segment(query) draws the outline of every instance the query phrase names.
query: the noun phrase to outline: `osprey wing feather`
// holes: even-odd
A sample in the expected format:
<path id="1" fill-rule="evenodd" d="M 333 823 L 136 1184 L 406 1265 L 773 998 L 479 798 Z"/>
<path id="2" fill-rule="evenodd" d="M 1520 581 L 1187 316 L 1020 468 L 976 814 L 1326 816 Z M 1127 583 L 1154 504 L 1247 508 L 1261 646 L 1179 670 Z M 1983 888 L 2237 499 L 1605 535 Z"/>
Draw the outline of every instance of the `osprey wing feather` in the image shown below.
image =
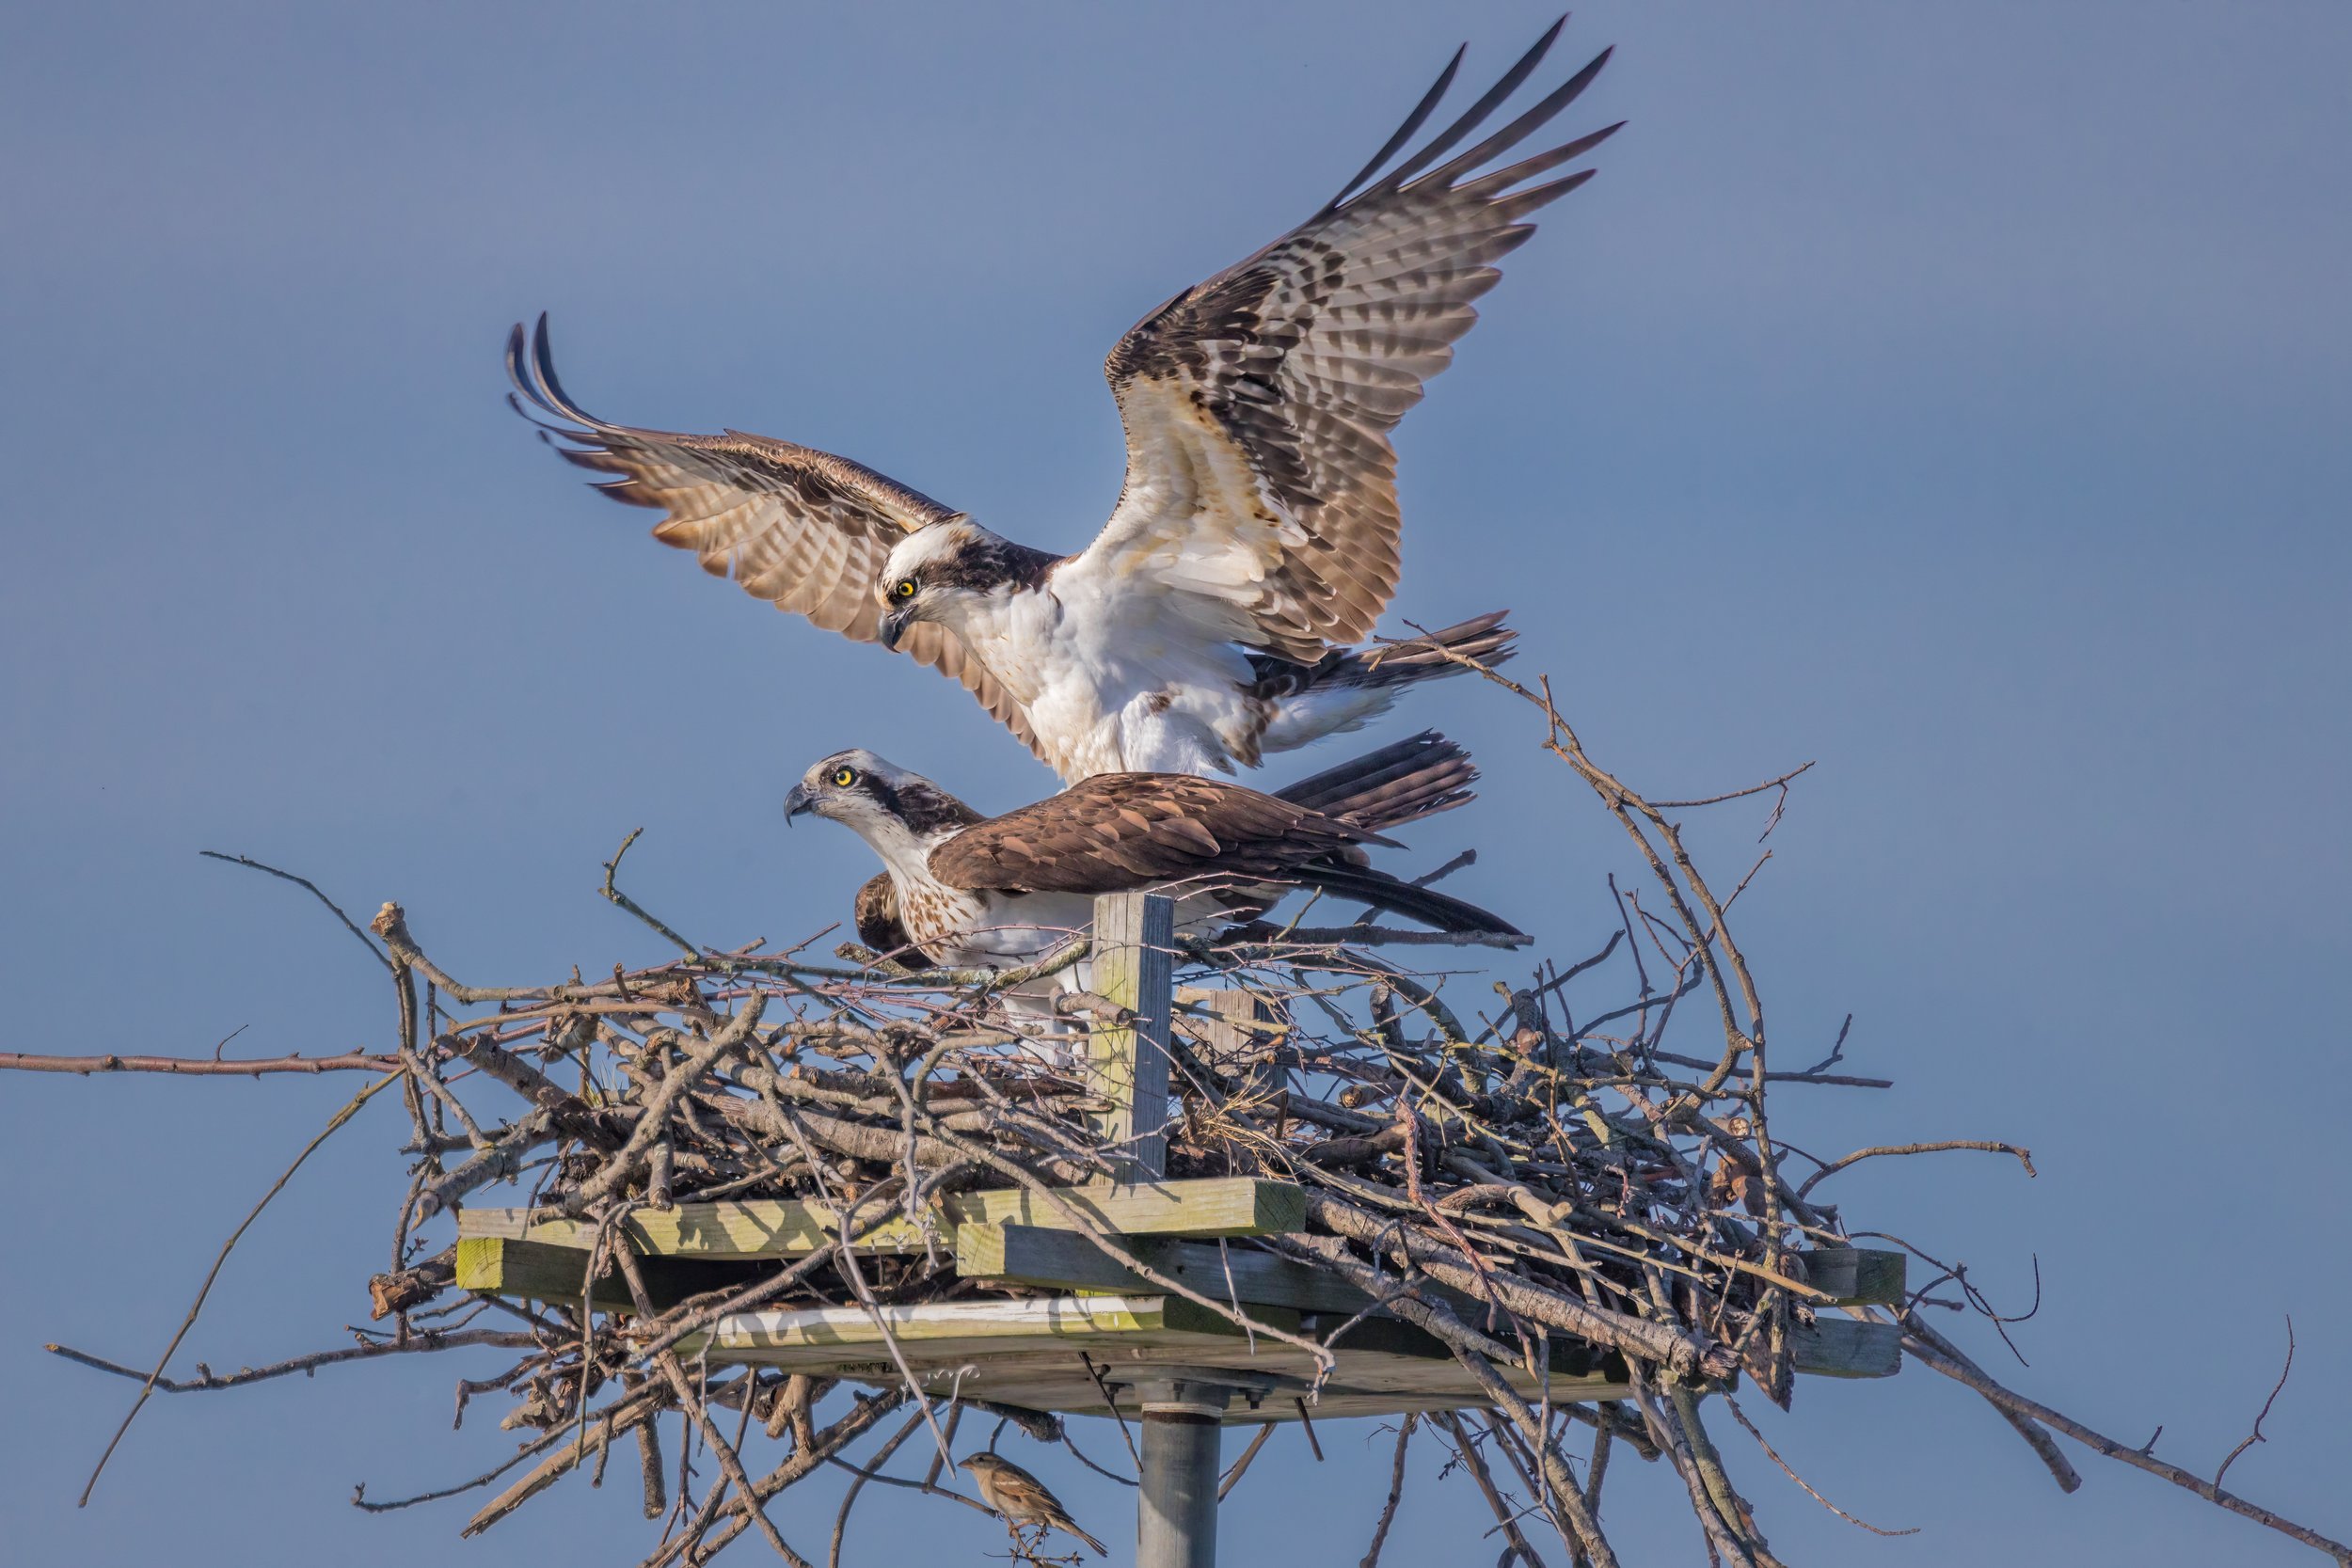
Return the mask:
<path id="1" fill-rule="evenodd" d="M 1360 844 L 1393 844 L 1377 834 L 1286 800 L 1228 783 L 1184 775 L 1127 773 L 1096 775 L 1053 797 L 963 830 L 930 851 L 930 869 L 946 885 L 961 888 L 1096 894 L 1210 875 L 1223 880 L 1278 877 L 1306 862 Z"/>
<path id="2" fill-rule="evenodd" d="M 652 532 L 660 542 L 693 552 L 706 572 L 736 580 L 748 593 L 859 642 L 878 641 L 873 588 L 894 546 L 911 533 L 961 514 L 853 460 L 773 438 L 730 431 L 718 436 L 687 435 L 612 424 L 586 413 L 564 389 L 553 368 L 545 314 L 528 341 L 519 323 L 509 335 L 507 371 L 520 396 L 562 425 L 533 418 L 518 400 L 509 398 L 568 462 L 607 478 L 593 487 L 618 501 L 666 512 Z M 909 629 L 897 647 L 961 684 L 1035 753 L 1040 747 L 1020 706 L 943 626 L 926 624 Z"/>
<path id="3" fill-rule="evenodd" d="M 1520 144 L 1580 95 L 1610 56 L 1606 51 L 1502 129 L 1440 165 L 1535 69 L 1561 29 L 1556 23 L 1501 81 L 1443 132 L 1376 182 L 1372 176 L 1418 132 L 1454 78 L 1459 53 L 1389 143 L 1329 204 L 1273 245 L 1155 309 L 1123 337 L 1104 364 L 1126 430 L 1129 471 L 1120 505 L 1095 543 L 1062 571 L 1155 593 L 1180 592 L 1212 602 L 1232 639 L 1310 662 L 1330 642 L 1367 636 L 1397 585 L 1399 522 L 1390 432 L 1451 360 L 1452 346 L 1477 320 L 1472 303 L 1500 278 L 1494 263 L 1528 238 L 1532 213 L 1589 179 L 1590 170 L 1528 184 L 1604 141 L 1615 124 L 1475 178 L 1475 170 Z"/>

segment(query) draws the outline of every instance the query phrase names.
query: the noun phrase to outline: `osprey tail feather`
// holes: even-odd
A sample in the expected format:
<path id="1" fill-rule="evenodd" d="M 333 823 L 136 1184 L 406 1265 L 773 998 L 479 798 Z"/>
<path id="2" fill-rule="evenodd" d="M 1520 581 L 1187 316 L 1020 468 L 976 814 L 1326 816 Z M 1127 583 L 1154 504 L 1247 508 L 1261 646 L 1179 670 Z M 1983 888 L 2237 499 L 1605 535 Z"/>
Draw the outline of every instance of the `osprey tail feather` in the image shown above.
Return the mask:
<path id="1" fill-rule="evenodd" d="M 1500 917 L 1465 901 L 1406 881 L 1368 866 L 1328 862 L 1299 868 L 1291 877 L 1300 886 L 1390 911 L 1445 932 L 1486 939 L 1494 945 L 1509 947 L 1524 944 L 1532 939 Z"/>
<path id="2" fill-rule="evenodd" d="M 1328 735 L 1354 730 L 1388 710 L 1405 687 L 1469 672 L 1465 659 L 1490 666 L 1505 662 L 1515 652 L 1516 632 L 1502 624 L 1508 610 L 1497 610 L 1420 637 L 1362 648 L 1332 650 L 1311 665 L 1295 663 L 1266 653 L 1249 656 L 1257 678 L 1249 694 L 1273 707 L 1259 745 L 1265 752 L 1291 750 Z"/>
<path id="3" fill-rule="evenodd" d="M 1276 792 L 1279 799 L 1377 833 L 1459 806 L 1473 798 L 1470 787 L 1479 772 L 1463 748 L 1434 731 L 1427 731 L 1339 765 Z"/>

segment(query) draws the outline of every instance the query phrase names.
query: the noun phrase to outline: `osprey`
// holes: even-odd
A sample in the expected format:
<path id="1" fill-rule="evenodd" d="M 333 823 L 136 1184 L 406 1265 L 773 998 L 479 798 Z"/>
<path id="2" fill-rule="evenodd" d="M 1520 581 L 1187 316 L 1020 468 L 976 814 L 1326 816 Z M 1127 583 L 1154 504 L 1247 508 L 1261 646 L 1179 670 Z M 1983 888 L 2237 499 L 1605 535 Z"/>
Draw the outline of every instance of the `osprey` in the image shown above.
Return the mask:
<path id="1" fill-rule="evenodd" d="M 1435 731 L 1425 731 L 1295 783 L 1276 793 L 1279 800 L 1378 832 L 1453 809 L 1474 798 L 1470 786 L 1479 776 L 1466 751 Z M 933 967 L 935 960 L 913 940 L 900 917 L 898 892 L 890 872 L 884 870 L 863 885 L 854 898 L 853 920 L 859 942 L 872 952 L 915 967 Z"/>
<path id="2" fill-rule="evenodd" d="M 1291 888 L 1309 888 L 1508 947 L 1527 941 L 1523 933 L 1486 911 L 1369 867 L 1359 847 L 1396 844 L 1359 823 L 1227 782 L 1180 774 L 1100 774 L 1040 802 L 993 817 L 985 817 L 929 780 L 854 748 L 814 764 L 785 799 L 787 820 L 809 812 L 851 827 L 884 862 L 906 934 L 928 955 L 947 964 L 1003 969 L 1029 961 L 1090 923 L 1095 895 L 1153 887 L 1177 896 L 1177 929 L 1189 934 L 1262 913 Z M 1401 800 L 1459 793 L 1440 784 L 1404 779 L 1368 788 L 1366 804 L 1387 792 Z"/>
<path id="3" fill-rule="evenodd" d="M 1455 121 L 1393 165 L 1453 84 L 1461 51 L 1378 153 L 1322 210 L 1263 249 L 1152 309 L 1116 344 L 1104 366 L 1125 427 L 1128 469 L 1120 502 L 1091 546 L 1068 557 L 1011 542 L 946 505 L 848 459 L 763 436 L 681 435 L 612 424 L 586 414 L 556 379 L 544 314 L 533 336 L 515 327 L 506 357 L 517 391 L 559 423 L 534 422 L 612 499 L 667 513 L 653 533 L 757 596 L 858 641 L 880 641 L 961 681 L 1068 784 L 1105 772 L 1229 773 L 1382 713 L 1404 686 L 1506 656 L 1511 636 L 1493 613 L 1400 646 L 1355 652 L 1391 599 L 1399 575 L 1399 520 L 1390 432 L 1441 370 L 1500 275 L 1493 263 L 1528 239 L 1533 213 L 1588 180 L 1591 169 L 1543 179 L 1614 133 L 1616 124 L 1478 173 L 1523 143 L 1581 94 L 1610 57 L 1606 51 L 1497 131 L 1462 147 L 1542 62 L 1565 17 Z"/>

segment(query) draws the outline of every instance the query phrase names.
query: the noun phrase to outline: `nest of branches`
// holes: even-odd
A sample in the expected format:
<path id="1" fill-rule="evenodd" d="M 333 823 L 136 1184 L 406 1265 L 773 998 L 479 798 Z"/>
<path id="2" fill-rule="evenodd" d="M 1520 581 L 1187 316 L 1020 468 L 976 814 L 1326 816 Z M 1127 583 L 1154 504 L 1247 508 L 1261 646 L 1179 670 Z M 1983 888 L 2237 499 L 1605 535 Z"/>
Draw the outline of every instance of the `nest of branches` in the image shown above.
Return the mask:
<path id="1" fill-rule="evenodd" d="M 1248 996 L 1254 1024 L 1235 1037 L 1176 1021 L 1165 1132 L 1167 1177 L 1266 1176 L 1305 1189 L 1304 1228 L 1230 1242 L 1331 1275 L 1369 1303 L 1347 1321 L 1307 1333 L 1154 1268 L 1056 1195 L 1134 1173 L 1083 1061 L 1085 1029 L 1131 1022 L 1112 1002 L 1071 988 L 1050 1020 L 1003 1005 L 1009 985 L 1080 964 L 1083 940 L 1019 974 L 912 972 L 852 947 L 831 958 L 703 947 L 629 899 L 607 866 L 604 893 L 678 946 L 669 963 L 538 986 L 483 988 L 455 979 L 389 904 L 358 936 L 390 973 L 399 1016 L 387 1053 L 214 1064 L 130 1057 L 8 1059 L 7 1065 L 79 1071 L 355 1071 L 370 1080 L 327 1132 L 379 1092 L 406 1101 L 408 1177 L 391 1223 L 391 1267 L 367 1283 L 380 1330 L 339 1349 L 227 1375 L 165 1378 L 178 1338 L 151 1373 L 52 1347 L 163 1391 L 215 1390 L 349 1360 L 496 1346 L 510 1363 L 458 1384 L 459 1407 L 496 1397 L 519 1446 L 486 1475 L 383 1509 L 473 1492 L 472 1535 L 582 1469 L 600 1481 L 615 1447 L 634 1446 L 649 1517 L 664 1523 L 644 1563 L 701 1562 L 747 1533 L 799 1564 L 776 1498 L 830 1466 L 858 1475 L 832 1525 L 835 1563 L 850 1505 L 870 1480 L 986 1506 L 953 1486 L 955 1425 L 980 1418 L 1048 1445 L 1072 1441 L 1057 1415 L 944 1393 L 912 1375 L 837 1378 L 693 1358 L 692 1341 L 732 1313 L 812 1307 L 864 1309 L 1025 1294 L 1024 1287 L 960 1276 L 942 1204 L 973 1188 L 1025 1188 L 1152 1286 L 1331 1367 L 1335 1349 L 1370 1316 L 1401 1320 L 1443 1344 L 1478 1399 L 1403 1421 L 1380 1548 L 1422 1419 L 1494 1510 L 1506 1561 L 1543 1562 L 1534 1535 L 1556 1534 L 1573 1561 L 1616 1561 L 1598 1515 L 1613 1452 L 1672 1466 L 1717 1560 L 1773 1564 L 1765 1531 L 1727 1474 L 1710 1424 L 1743 1386 L 1785 1406 L 1798 1391 L 1798 1345 L 1827 1318 L 1891 1324 L 1907 1357 L 1989 1400 L 2068 1490 L 2079 1483 L 2055 1432 L 2345 1560 L 2346 1547 L 2004 1387 L 1926 1319 L 1938 1307 L 1994 1314 L 1963 1275 L 1922 1256 L 1900 1300 L 1851 1306 L 1809 1280 L 1804 1256 L 1860 1234 L 1823 1184 L 1861 1161 L 1967 1148 L 2031 1161 L 2016 1147 L 1977 1140 L 1863 1149 L 1824 1162 L 1772 1136 L 1775 1092 L 1888 1086 L 1842 1070 L 1842 1041 L 1810 1065 L 1773 1059 L 1760 993 L 1728 916 L 1749 876 L 1722 895 L 1684 850 L 1681 814 L 1740 800 L 1777 820 L 1794 773 L 1710 800 L 1650 801 L 1593 763 L 1543 690 L 1490 677 L 1540 710 L 1543 742 L 1626 832 L 1650 884 L 1607 890 L 1588 953 L 1504 979 L 1447 971 L 1431 939 L 1366 926 L 1250 931 L 1181 952 L 1179 982 Z M 734 1261 L 684 1282 L 657 1280 L 625 1239 L 630 1217 L 715 1199 L 797 1199 L 831 1215 L 831 1239 L 801 1257 Z M 592 1226 L 596 1242 L 572 1301 L 481 1297 L 459 1289 L 447 1215 L 493 1201 Z M 1529 1397 L 1508 1372 L 1539 1365 L 1566 1338 L 1623 1364 L 1625 1397 L 1579 1405 Z M 914 1227 L 916 1243 L 883 1251 L 851 1244 L 887 1225 Z M 894 1478 L 884 1466 L 913 1438 L 929 1469 Z M 1015 1549 L 1050 1561 L 1032 1528 Z"/>

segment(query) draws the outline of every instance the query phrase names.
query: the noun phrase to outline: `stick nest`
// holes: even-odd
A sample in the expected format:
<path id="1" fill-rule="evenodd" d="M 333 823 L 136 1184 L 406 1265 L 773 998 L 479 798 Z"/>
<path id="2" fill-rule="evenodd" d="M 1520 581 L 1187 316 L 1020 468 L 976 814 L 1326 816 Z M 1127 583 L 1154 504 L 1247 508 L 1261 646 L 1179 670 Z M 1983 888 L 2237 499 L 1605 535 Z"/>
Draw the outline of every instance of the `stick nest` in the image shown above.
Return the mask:
<path id="1" fill-rule="evenodd" d="M 388 904 L 360 936 L 391 973 L 399 1016 L 390 1053 L 212 1065 L 119 1057 L 45 1060 L 69 1070 L 355 1070 L 407 1103 L 409 1177 L 392 1226 L 393 1266 L 368 1282 L 377 1322 L 354 1346 L 229 1376 L 148 1380 L 167 1391 L 228 1387 L 334 1361 L 489 1345 L 511 1353 L 502 1370 L 458 1384 L 459 1406 L 496 1396 L 521 1446 L 492 1472 L 427 1497 L 497 1488 L 466 1528 L 479 1533 L 582 1466 L 601 1481 L 613 1446 L 633 1439 L 648 1517 L 666 1521 L 645 1567 L 703 1560 L 747 1532 L 800 1563 L 767 1504 L 830 1464 L 873 1479 L 984 1506 L 941 1481 L 957 1422 L 981 1418 L 1049 1444 L 1070 1441 L 1057 1416 L 920 1393 L 913 1378 L 878 1375 L 864 1383 L 686 1360 L 675 1347 L 728 1314 L 756 1308 L 880 1307 L 1048 1293 L 958 1275 L 940 1200 L 974 1187 L 1060 1190 L 1134 1174 L 1084 1064 L 1085 1030 L 1134 1022 L 1104 998 L 1067 990 L 1051 1019 L 1006 1005 L 1008 984 L 1077 964 L 1077 943 L 1019 976 L 911 971 L 853 947 L 831 960 L 697 945 L 620 890 L 614 857 L 603 891 L 678 947 L 671 962 L 546 985 L 485 990 L 454 979 Z M 1756 867 L 1722 896 L 1686 851 L 1679 824 L 1690 811 L 1742 800 L 1776 824 L 1796 772 L 1710 800 L 1651 802 L 1594 764 L 1549 696 L 1486 673 L 1542 712 L 1544 744 L 1629 836 L 1647 888 L 1608 886 L 1586 956 L 1498 980 L 1384 955 L 1453 956 L 1370 926 L 1251 931 L 1182 951 L 1178 985 L 1250 1001 L 1179 1007 L 1165 1129 L 1168 1177 L 1264 1176 L 1307 1190 L 1304 1231 L 1229 1242 L 1325 1271 L 1442 1343 L 1486 1395 L 1485 1410 L 1434 1413 L 1428 1426 L 1493 1507 L 1508 1558 L 1541 1561 L 1533 1534 L 1556 1533 L 1575 1561 L 1615 1562 L 1597 1515 L 1613 1448 L 1673 1466 L 1713 1556 L 1735 1564 L 1776 1561 L 1712 1440 L 1702 1407 L 1744 1386 L 1788 1406 L 1799 1340 L 1823 1316 L 1899 1324 L 1906 1355 L 1991 1400 L 2068 1489 L 2078 1483 L 2051 1427 L 2340 1557 L 2344 1547 L 2007 1390 L 1923 1319 L 1935 1307 L 2002 1320 L 1960 1272 L 1926 1259 L 1902 1303 L 1843 1308 L 1807 1283 L 1803 1255 L 1855 1234 L 1820 1184 L 1864 1159 L 1964 1148 L 2027 1155 L 1984 1139 L 1867 1149 L 1825 1162 L 1772 1139 L 1768 1102 L 1779 1084 L 1835 1093 L 1887 1085 L 1841 1071 L 1845 1034 L 1808 1066 L 1771 1061 L 1763 1004 L 1728 915 Z M 799 1199 L 851 1238 L 898 1220 L 924 1227 L 924 1246 L 735 1261 L 663 1290 L 623 1240 L 628 1216 L 717 1199 Z M 571 1302 L 474 1297 L 456 1289 L 446 1216 L 467 1205 L 523 1206 L 594 1227 L 597 1243 Z M 1523 1398 L 1502 1370 L 1544 1365 L 1556 1338 L 1580 1339 L 1626 1367 L 1627 1399 L 1580 1407 Z M 1136 1266 L 1158 1288 L 1321 1358 L 1364 1318 L 1306 1335 Z M 914 1436 L 931 1462 L 921 1481 L 882 1474 L 894 1450 Z M 904 1422 L 860 1464 L 845 1456 L 896 1411 Z M 1408 1418 L 1374 1555 L 1402 1491 Z M 1013 1537 L 1017 1556 L 1054 1562 L 1033 1528 Z M 1071 1216 L 1105 1251 L 1120 1243 Z"/>

